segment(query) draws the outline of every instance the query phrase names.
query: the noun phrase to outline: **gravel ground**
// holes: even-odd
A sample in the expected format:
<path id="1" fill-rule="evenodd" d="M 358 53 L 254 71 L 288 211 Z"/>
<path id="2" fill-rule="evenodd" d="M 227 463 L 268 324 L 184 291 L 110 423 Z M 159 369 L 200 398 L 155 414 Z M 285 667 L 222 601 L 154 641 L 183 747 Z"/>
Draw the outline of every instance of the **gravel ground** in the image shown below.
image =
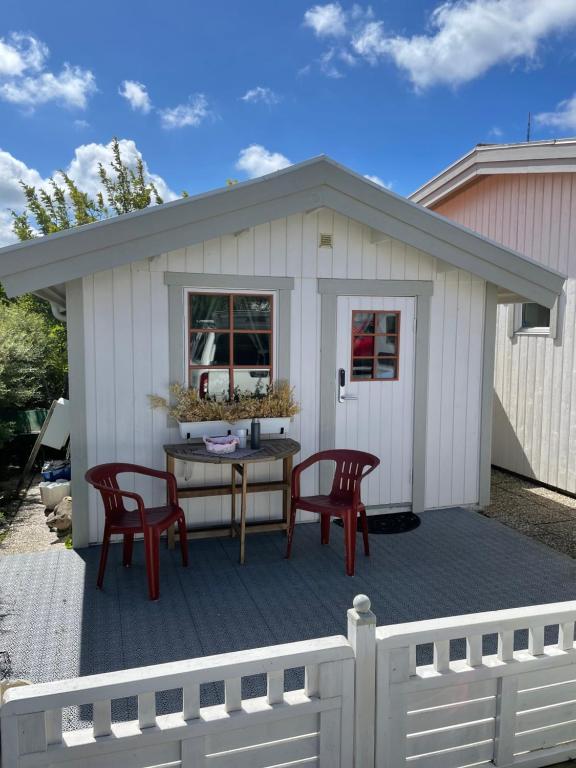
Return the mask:
<path id="1" fill-rule="evenodd" d="M 54 548 L 64 548 L 64 539 L 59 539 L 56 533 L 51 531 L 44 522 L 46 518 L 44 505 L 40 501 L 39 487 L 35 483 L 30 488 L 10 526 L 9 531 L 0 543 L 0 556 L 11 554 L 21 554 L 45 551 Z"/>
<path id="2" fill-rule="evenodd" d="M 492 475 L 491 504 L 482 512 L 485 516 L 496 519 L 500 522 L 569 556 L 576 559 L 576 498 L 542 487 L 533 481 L 515 476 L 494 468 Z"/>

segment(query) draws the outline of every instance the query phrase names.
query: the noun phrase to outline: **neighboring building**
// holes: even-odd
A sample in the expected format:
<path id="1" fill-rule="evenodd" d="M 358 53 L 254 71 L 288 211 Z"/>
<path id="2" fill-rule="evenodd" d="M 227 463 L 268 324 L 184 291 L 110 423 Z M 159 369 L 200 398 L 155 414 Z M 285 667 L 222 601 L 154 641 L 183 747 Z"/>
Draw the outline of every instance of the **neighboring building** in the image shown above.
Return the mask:
<path id="1" fill-rule="evenodd" d="M 411 199 L 502 244 L 568 276 L 563 294 L 551 310 L 534 303 L 515 303 L 511 297 L 498 311 L 492 464 L 576 494 L 576 139 L 503 145 L 480 145 L 416 191 Z"/>
<path id="2" fill-rule="evenodd" d="M 366 449 L 381 457 L 381 465 L 367 481 L 362 500 L 371 507 L 411 507 L 415 510 L 485 503 L 489 497 L 494 333 L 498 295 L 552 307 L 565 282 L 561 276 L 364 179 L 323 156 L 263 178 L 1 249 L 0 277 L 9 296 L 29 291 L 41 292 L 56 305 L 65 288 L 69 344 L 75 546 L 100 540 L 103 522 L 99 503 L 82 478 L 87 466 L 107 461 L 129 461 L 157 467 L 164 466 L 163 444 L 179 441 L 178 431 L 163 412 L 149 410 L 148 394 L 166 394 L 171 381 L 194 382 L 200 368 L 203 386 L 211 387 L 209 367 L 219 371 L 214 382 L 234 375 L 234 361 L 261 376 L 289 379 L 303 408 L 290 433 L 302 444 L 301 458 L 331 446 Z M 227 520 L 230 501 L 216 497 L 186 502 L 189 525 Z M 254 338 L 252 345 L 231 338 L 225 300 L 231 293 L 255 318 L 242 320 Z M 280 496 L 261 493 L 250 496 L 250 518 L 265 518 L 279 514 Z M 219 467 L 195 468 L 187 483 L 218 482 L 223 476 Z M 324 486 L 326 479 L 311 472 L 304 476 L 306 494 Z M 345 376 L 348 401 L 337 397 L 341 369 Z M 214 346 L 214 354 L 197 356 L 198 341 Z M 264 480 L 277 469 L 266 466 L 257 479 Z M 220 347 L 215 332 L 226 337 Z"/>

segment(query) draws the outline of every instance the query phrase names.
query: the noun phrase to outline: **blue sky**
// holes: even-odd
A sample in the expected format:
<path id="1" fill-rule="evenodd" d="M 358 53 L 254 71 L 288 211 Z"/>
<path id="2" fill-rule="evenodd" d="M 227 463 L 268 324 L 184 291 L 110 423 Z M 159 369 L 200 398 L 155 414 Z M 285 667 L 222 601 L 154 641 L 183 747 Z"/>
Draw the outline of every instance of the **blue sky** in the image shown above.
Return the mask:
<path id="1" fill-rule="evenodd" d="M 528 110 L 534 114 L 533 139 L 576 135 L 575 62 L 576 0 L 404 0 L 379 0 L 370 4 L 281 1 L 219 2 L 102 0 L 96 6 L 39 0 L 3 0 L 0 34 L 0 242 L 9 239 L 6 207 L 19 207 L 18 176 L 37 184 L 59 168 L 70 169 L 90 192 L 97 159 L 107 159 L 106 145 L 114 134 L 123 139 L 127 158 L 140 151 L 168 199 L 185 188 L 190 194 L 222 185 L 228 177 L 244 179 L 324 152 L 361 173 L 375 176 L 401 194 L 410 192 L 478 142 L 524 141 Z"/>

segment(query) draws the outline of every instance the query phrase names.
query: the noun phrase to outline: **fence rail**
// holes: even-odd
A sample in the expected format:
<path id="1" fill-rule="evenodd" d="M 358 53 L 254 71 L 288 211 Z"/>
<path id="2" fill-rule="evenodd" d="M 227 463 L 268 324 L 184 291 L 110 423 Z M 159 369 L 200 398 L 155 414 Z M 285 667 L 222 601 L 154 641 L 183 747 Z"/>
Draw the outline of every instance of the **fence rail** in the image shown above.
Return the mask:
<path id="1" fill-rule="evenodd" d="M 1 710 L 3 768 L 155 768 L 163 767 L 204 768 L 311 768 L 460 768 L 485 765 L 536 768 L 576 757 L 576 601 L 376 628 L 376 619 L 365 596 L 358 596 L 348 614 L 348 638 L 338 636 L 153 666 L 9 690 Z M 92 705 L 92 727 L 73 731 L 62 731 L 62 712 L 65 707 Z M 156 694 L 176 689 L 182 691 L 181 711 L 165 715 L 156 714 Z M 112 701 L 135 696 L 138 716 L 130 722 L 112 722 Z M 200 685 L 223 682 L 225 697 L 223 705 L 200 707 Z M 266 696 L 242 699 L 242 678 L 265 674 Z M 285 670 L 304 667 L 305 683 L 301 690 L 285 691 Z"/>
<path id="2" fill-rule="evenodd" d="M 376 732 L 376 764 L 378 768 L 460 768 L 471 765 L 493 764 L 497 766 L 546 766 L 576 756 L 576 650 L 574 646 L 576 601 L 383 627 L 376 630 L 378 690 Z M 432 663 L 417 665 L 418 651 L 432 645 Z M 465 646 L 465 658 L 453 658 L 454 640 Z M 545 646 L 546 628 L 557 639 Z M 495 637 L 495 651 L 486 649 Z"/>

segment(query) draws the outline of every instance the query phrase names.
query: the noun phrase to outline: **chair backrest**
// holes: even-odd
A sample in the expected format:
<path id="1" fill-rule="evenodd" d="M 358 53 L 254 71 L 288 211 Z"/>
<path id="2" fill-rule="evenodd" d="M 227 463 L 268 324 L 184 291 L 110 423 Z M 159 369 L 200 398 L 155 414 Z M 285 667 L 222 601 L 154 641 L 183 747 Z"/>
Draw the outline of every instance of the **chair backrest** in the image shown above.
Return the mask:
<path id="1" fill-rule="evenodd" d="M 335 472 L 329 497 L 343 501 L 351 501 L 363 478 L 377 467 L 380 462 L 379 458 L 369 453 L 361 451 L 344 449 L 334 449 L 321 452 L 321 460 L 330 460 L 335 462 Z"/>
<path id="2" fill-rule="evenodd" d="M 116 493 L 120 488 L 117 478 L 119 474 L 128 473 L 132 473 L 138 468 L 134 465 L 125 463 L 107 463 L 92 467 L 85 474 L 85 480 L 100 492 L 104 507 L 106 517 L 112 519 L 118 514 L 126 511 L 122 496 Z"/>

